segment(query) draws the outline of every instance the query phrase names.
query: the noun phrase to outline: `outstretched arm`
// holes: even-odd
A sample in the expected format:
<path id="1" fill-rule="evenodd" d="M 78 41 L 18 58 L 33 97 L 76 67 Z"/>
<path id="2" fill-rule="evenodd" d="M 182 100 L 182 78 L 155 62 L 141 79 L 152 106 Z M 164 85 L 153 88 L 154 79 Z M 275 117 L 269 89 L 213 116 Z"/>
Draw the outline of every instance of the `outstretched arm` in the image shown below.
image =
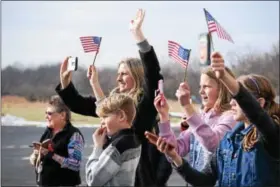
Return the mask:
<path id="1" fill-rule="evenodd" d="M 212 186 L 214 185 L 218 175 L 217 174 L 216 157 L 214 154 L 212 158 L 213 159 L 211 164 L 209 161 L 208 165 L 205 170 L 200 172 L 193 168 L 186 162 L 181 158 L 175 150 L 175 147 L 170 144 L 165 138 L 159 137 L 151 133 L 147 132 L 146 133 L 146 137 L 149 141 L 151 143 L 155 145 L 156 145 L 158 150 L 166 155 L 172 162 L 173 167 L 177 170 L 182 177 L 189 183 L 196 186 Z"/>
<path id="2" fill-rule="evenodd" d="M 96 106 L 95 101 L 96 103 L 96 98 L 89 96 L 91 97 L 85 97 L 79 94 L 78 92 L 71 81 L 72 76 L 72 72 L 68 70 L 67 71 L 68 60 L 68 56 L 61 65 L 60 70 L 60 82 L 61 83 L 56 86 L 55 90 L 57 93 L 72 112 L 83 115 L 89 116 L 98 117 L 95 111 L 96 110 Z"/>
<path id="3" fill-rule="evenodd" d="M 211 60 L 211 64 L 212 68 L 216 75 L 227 88 L 242 109 L 246 116 L 250 121 L 250 122 L 254 124 L 263 137 L 266 142 L 266 147 L 269 151 L 271 153 L 278 158 L 280 157 L 279 151 L 280 139 L 280 127 L 273 120 L 266 111 L 262 108 L 260 104 L 254 96 L 250 93 L 234 78 L 225 70 L 224 60 L 221 54 L 217 52 L 212 54 Z"/>
<path id="4" fill-rule="evenodd" d="M 154 50 L 152 46 L 148 42 L 145 38 L 141 28 L 144 19 L 145 13 L 142 9 L 138 10 L 138 11 L 135 19 L 131 21 L 130 30 L 138 46 L 140 51 L 139 51 L 142 62 L 143 63 L 145 84 L 143 88 L 144 92 L 141 102 L 137 106 L 138 111 L 136 117 L 134 121 L 134 126 L 137 134 L 142 138 L 144 137 L 144 131 L 151 131 L 152 128 L 155 122 L 157 113 L 153 105 L 154 95 L 156 89 L 157 91 L 157 85 L 159 80 L 163 78 L 160 72 L 160 68 L 158 60 Z"/>
<path id="5" fill-rule="evenodd" d="M 70 83 L 66 88 L 62 89 L 60 83 L 55 89 L 57 93 L 72 112 L 83 115 L 89 116 L 98 117 L 96 113 L 96 106 L 95 101 L 96 103 L 96 98 L 91 96 L 87 97 L 80 95 L 76 89 L 75 88 L 72 82 L 70 82 Z"/>
<path id="6" fill-rule="evenodd" d="M 216 168 L 217 170 L 216 161 L 216 157 L 213 156 L 212 160 L 211 162 L 207 164 L 206 168 L 202 171 L 201 172 L 197 170 L 190 166 L 190 165 L 188 162 L 181 158 L 181 164 L 176 166 L 176 164 L 173 164 L 173 168 L 184 178 L 184 180 L 194 186 L 213 186 L 215 183 L 217 179 L 217 173 Z"/>

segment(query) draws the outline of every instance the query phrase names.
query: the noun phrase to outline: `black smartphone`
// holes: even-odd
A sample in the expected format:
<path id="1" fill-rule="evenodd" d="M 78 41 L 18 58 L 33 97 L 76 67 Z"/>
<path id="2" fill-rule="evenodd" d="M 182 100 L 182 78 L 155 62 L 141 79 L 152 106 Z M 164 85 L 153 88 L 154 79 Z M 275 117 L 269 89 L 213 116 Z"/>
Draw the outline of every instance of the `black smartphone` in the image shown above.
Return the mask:
<path id="1" fill-rule="evenodd" d="M 211 53 L 211 51 L 210 38 L 209 33 L 201 33 L 199 36 L 199 57 L 200 65 L 205 66 L 209 66 L 211 63 L 210 57 Z"/>

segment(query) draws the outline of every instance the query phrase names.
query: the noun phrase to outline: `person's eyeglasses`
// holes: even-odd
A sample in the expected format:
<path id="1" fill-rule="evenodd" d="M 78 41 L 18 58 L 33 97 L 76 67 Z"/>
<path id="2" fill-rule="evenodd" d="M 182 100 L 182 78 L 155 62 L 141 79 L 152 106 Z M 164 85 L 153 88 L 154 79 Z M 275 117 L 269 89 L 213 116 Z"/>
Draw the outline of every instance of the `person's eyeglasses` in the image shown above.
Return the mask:
<path id="1" fill-rule="evenodd" d="M 49 116 L 50 116 L 56 112 L 52 112 L 46 111 L 45 114 Z"/>

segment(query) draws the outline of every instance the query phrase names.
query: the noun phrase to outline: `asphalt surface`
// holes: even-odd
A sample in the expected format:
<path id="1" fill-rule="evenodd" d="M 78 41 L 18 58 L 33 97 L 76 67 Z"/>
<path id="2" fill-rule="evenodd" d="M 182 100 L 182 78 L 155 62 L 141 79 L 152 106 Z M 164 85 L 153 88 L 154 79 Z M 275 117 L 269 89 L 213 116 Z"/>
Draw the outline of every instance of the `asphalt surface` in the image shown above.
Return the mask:
<path id="1" fill-rule="evenodd" d="M 33 167 L 29 164 L 29 156 L 32 152 L 32 148 L 27 147 L 32 141 L 39 140 L 40 137 L 44 130 L 45 129 L 41 127 L 29 126 L 2 126 L 1 129 L 1 186 L 36 186 L 35 181 L 35 175 Z M 84 158 L 82 164 L 81 170 L 82 182 L 81 186 L 86 186 L 85 179 L 85 172 L 84 168 L 88 157 L 92 151 L 92 134 L 95 128 L 84 128 L 80 128 L 80 129 L 86 139 L 86 143 L 84 153 Z M 167 186 L 186 186 L 184 181 L 174 170 L 173 173 L 169 179 Z M 178 134 L 178 129 L 175 129 L 175 133 Z"/>

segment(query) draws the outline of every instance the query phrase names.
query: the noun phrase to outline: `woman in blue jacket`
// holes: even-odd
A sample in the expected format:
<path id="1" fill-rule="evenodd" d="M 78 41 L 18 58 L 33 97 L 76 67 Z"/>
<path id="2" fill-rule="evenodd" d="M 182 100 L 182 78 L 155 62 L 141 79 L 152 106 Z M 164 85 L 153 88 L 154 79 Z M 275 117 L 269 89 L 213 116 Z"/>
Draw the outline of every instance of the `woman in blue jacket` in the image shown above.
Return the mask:
<path id="1" fill-rule="evenodd" d="M 263 76 L 251 74 L 239 77 L 237 81 L 225 71 L 224 59 L 218 52 L 212 53 L 211 66 L 216 75 L 227 88 L 233 96 L 231 103 L 234 114 L 234 120 L 239 121 L 235 127 L 224 136 L 212 160 L 206 169 L 201 172 L 194 169 L 178 155 L 173 147 L 168 149 L 168 143 L 165 139 L 160 138 L 155 142 L 159 150 L 164 153 L 173 160 L 173 166 L 186 181 L 196 186 L 212 186 L 217 182 L 217 186 L 280 186 L 279 173 L 280 151 L 280 130 L 279 126 L 280 112 L 279 104 L 274 101 L 276 93 L 268 79 Z"/>

